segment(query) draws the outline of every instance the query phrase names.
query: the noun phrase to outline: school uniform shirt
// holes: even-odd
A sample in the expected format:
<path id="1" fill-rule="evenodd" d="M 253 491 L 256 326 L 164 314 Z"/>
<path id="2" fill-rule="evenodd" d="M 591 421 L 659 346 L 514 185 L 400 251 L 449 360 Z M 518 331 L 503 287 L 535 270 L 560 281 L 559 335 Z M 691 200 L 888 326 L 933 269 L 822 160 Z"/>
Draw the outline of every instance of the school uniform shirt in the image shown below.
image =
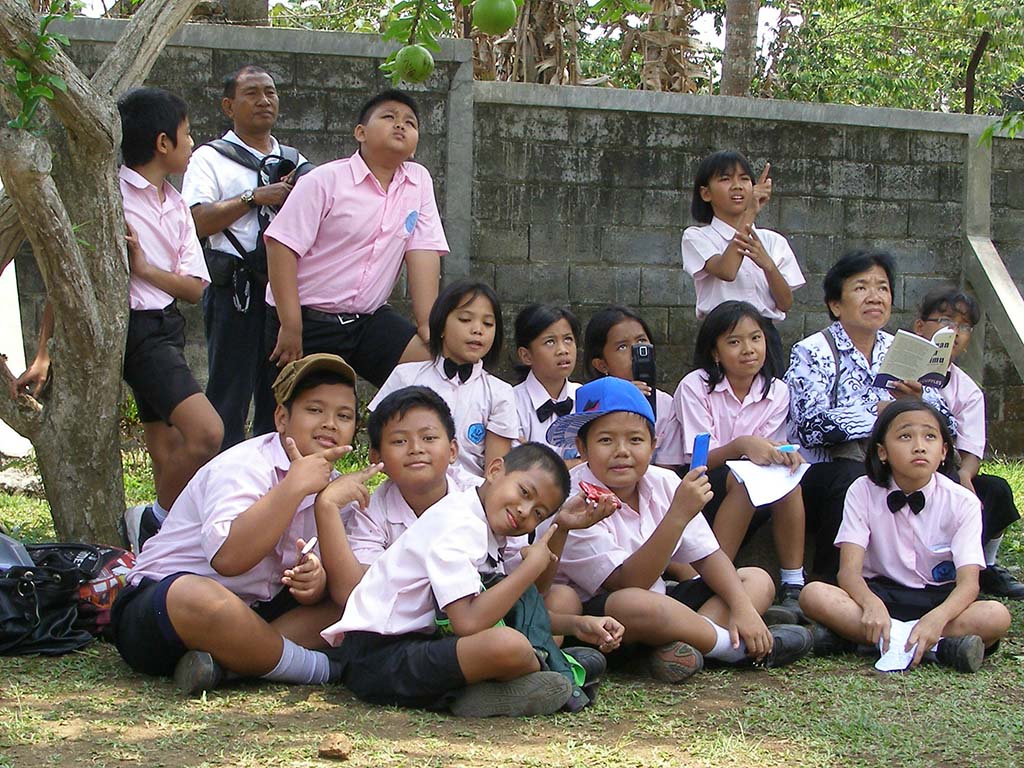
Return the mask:
<path id="1" fill-rule="evenodd" d="M 537 416 L 537 409 L 551 401 L 551 397 L 531 370 L 524 381 L 513 388 L 521 432 L 519 442 L 538 442 L 549 446 L 564 459 L 578 458 L 578 453 L 575 447 L 557 447 L 546 442 L 546 431 L 558 417 L 553 414 L 542 423 Z M 558 396 L 552 399 L 558 404 L 567 401 L 571 406 L 574 402 L 575 393 L 581 384 L 566 380 Z"/>
<path id="2" fill-rule="evenodd" d="M 639 483 L 639 511 L 625 504 L 610 516 L 586 529 L 569 531 L 555 581 L 572 585 L 583 602 L 605 591 L 602 583 L 648 540 L 667 513 L 680 479 L 674 472 L 651 465 Z M 706 557 L 719 549 L 719 545 L 703 514 L 697 514 L 687 525 L 671 558 L 671 562 L 688 564 Z M 570 473 L 573 489 L 581 480 L 604 486 L 594 475 L 586 462 L 573 468 Z M 659 577 L 649 589 L 663 595 L 666 590 L 664 580 Z"/>
<path id="3" fill-rule="evenodd" d="M 777 378 L 771 381 L 767 393 L 763 392 L 763 379 L 757 377 L 742 402 L 737 398 L 727 378 L 723 378 L 709 393 L 706 371 L 698 369 L 684 377 L 677 388 L 673 400 L 675 414 L 682 426 L 683 444 L 686 448 L 685 463 L 690 461 L 694 436 L 707 431 L 711 436 L 709 450 L 713 450 L 739 437 L 751 435 L 778 442 L 786 441 L 786 423 L 789 407 L 789 393 L 785 383 Z"/>
<path id="4" fill-rule="evenodd" d="M 182 182 L 182 195 L 189 207 L 238 198 L 246 191 L 257 187 L 259 179 L 254 171 L 226 157 L 207 143 L 194 149 Z M 252 208 L 226 227 L 246 251 L 254 251 L 259 235 L 258 209 Z M 261 161 L 268 156 L 280 155 L 280 143 L 272 136 L 270 153 L 266 153 L 245 143 L 233 130 L 229 130 L 220 138 L 240 147 Z M 209 246 L 214 249 L 243 258 L 221 231 L 209 236 Z M 262 212 L 272 220 L 276 212 L 265 206 Z M 299 164 L 306 162 L 306 158 L 299 154 Z"/>
<path id="5" fill-rule="evenodd" d="M 395 483 L 388 479 L 377 488 L 371 496 L 367 510 L 356 508 L 347 527 L 349 541 L 353 554 L 361 564 L 369 566 L 409 528 L 418 519 Z M 452 465 L 446 473 L 449 493 L 477 487 L 483 480 Z"/>
<path id="6" fill-rule="evenodd" d="M 128 576 L 128 583 L 137 584 L 144 578 L 159 580 L 178 572 L 186 572 L 212 579 L 227 588 L 247 604 L 269 600 L 283 587 L 281 580 L 284 571 L 295 566 L 300 558 L 295 542 L 300 538 L 307 541 L 317 533 L 314 512 L 315 493 L 308 495 L 299 504 L 287 528 L 270 553 L 249 570 L 236 576 L 222 576 L 210 563 L 227 538 L 234 520 L 280 483 L 287 473 L 290 462 L 281 444 L 281 436 L 275 432 L 244 441 L 217 456 L 197 471 L 173 505 L 160 531 L 148 541 Z M 342 519 L 347 524 L 356 506 L 349 505 L 341 510 Z M 313 550 L 319 557 L 319 546 L 315 545 Z"/>
<path id="7" fill-rule="evenodd" d="M 310 171 L 292 191 L 280 211 L 265 232 L 265 238 L 277 240 L 297 254 L 297 284 L 300 305 L 333 314 L 348 313 L 370 314 L 386 303 L 396 283 L 407 250 L 431 250 L 444 254 L 449 251 L 436 206 L 432 179 L 425 167 L 406 160 L 396 171 L 386 191 L 357 152 L 349 158 L 337 160 Z M 267 303 L 276 306 L 271 288 L 268 284 Z"/>
<path id="8" fill-rule="evenodd" d="M 123 200 L 125 220 L 136 232 L 142 251 L 147 262 L 167 272 L 201 279 L 205 283 L 209 283 L 210 278 L 191 214 L 181 195 L 168 181 L 163 182 L 164 201 L 160 202 L 158 189 L 140 174 L 125 165 L 119 169 L 119 185 Z M 129 304 L 131 310 L 160 310 L 171 304 L 175 297 L 132 273 L 129 282 Z"/>
<path id="9" fill-rule="evenodd" d="M 521 433 L 513 389 L 508 383 L 488 373 L 481 362 L 476 363 L 468 380 L 463 382 L 456 376 L 450 380 L 444 373 L 443 357 L 433 361 L 399 364 L 394 370 L 368 406 L 369 411 L 374 411 L 379 402 L 390 393 L 407 386 L 418 385 L 429 387 L 442 397 L 451 409 L 459 447 L 457 466 L 470 474 L 483 477 L 486 432 L 491 432 L 503 438 L 517 439 Z"/>
<path id="10" fill-rule="evenodd" d="M 878 487 L 867 476 L 856 479 L 847 492 L 842 523 L 835 540 L 837 546 L 847 542 L 865 548 L 863 571 L 864 578 L 885 577 L 911 589 L 956 581 L 956 569 L 969 565 L 986 566 L 981 543 L 982 529 L 980 502 L 974 494 L 940 473 L 936 473 L 922 491 L 926 499 L 924 508 L 917 515 L 906 505 L 893 514 L 887 505 L 886 496 L 897 487 Z"/>
<path id="11" fill-rule="evenodd" d="M 893 399 L 888 389 L 875 387 L 872 383 L 894 337 L 881 329 L 877 332 L 870 362 L 855 346 L 838 320 L 829 327 L 804 339 L 793 346 L 789 367 L 784 378 L 789 391 L 789 441 L 801 445 L 803 454 L 811 463 L 831 460 L 826 449 L 832 445 L 868 437 L 875 425 L 878 402 Z M 939 392 L 932 387 L 924 387 L 922 399 L 932 405 L 945 417 L 953 435 L 958 435 L 957 423 Z M 837 373 L 836 360 L 824 335 L 832 332 L 839 357 L 839 383 L 834 406 L 832 396 Z"/>
<path id="12" fill-rule="evenodd" d="M 969 453 L 979 458 L 983 458 L 987 439 L 986 428 L 986 406 L 983 392 L 968 374 L 955 365 L 950 365 L 950 379 L 945 387 L 938 390 L 957 422 L 956 450 Z"/>
<path id="13" fill-rule="evenodd" d="M 685 455 L 685 447 L 683 441 L 682 426 L 676 415 L 672 396 L 660 389 L 655 389 L 657 409 L 656 416 L 655 433 L 657 444 L 652 460 L 653 464 L 665 466 L 678 466 L 684 463 Z"/>
<path id="14" fill-rule="evenodd" d="M 734 280 L 730 282 L 719 279 L 705 270 L 705 264 L 711 258 L 724 252 L 737 231 L 717 216 L 708 225 L 688 227 L 683 233 L 681 248 L 684 269 L 693 277 L 696 295 L 696 312 L 698 319 L 702 319 L 723 301 L 740 300 L 749 302 L 766 317 L 774 321 L 785 320 L 786 314 L 777 307 L 764 272 L 749 258 L 743 258 Z M 755 232 L 790 288 L 795 289 L 803 285 L 805 281 L 792 249 L 784 236 L 771 230 L 754 227 Z"/>
<path id="15" fill-rule="evenodd" d="M 478 595 L 482 591 L 481 572 L 494 571 L 500 564 L 500 552 L 504 537 L 496 536 L 490 527 L 476 489 L 471 489 L 449 494 L 423 513 L 421 517 L 371 565 L 350 596 L 341 619 L 321 632 L 322 637 L 333 646 L 339 644 L 345 631 L 363 631 L 386 635 L 435 632 L 436 608 L 443 609 L 461 598 Z"/>

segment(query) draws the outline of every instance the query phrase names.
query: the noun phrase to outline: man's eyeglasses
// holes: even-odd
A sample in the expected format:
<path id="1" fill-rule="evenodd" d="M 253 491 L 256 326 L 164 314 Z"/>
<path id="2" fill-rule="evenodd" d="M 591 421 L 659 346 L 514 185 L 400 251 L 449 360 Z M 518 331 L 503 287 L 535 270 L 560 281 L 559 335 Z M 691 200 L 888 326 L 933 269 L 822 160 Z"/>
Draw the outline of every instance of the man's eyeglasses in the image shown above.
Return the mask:
<path id="1" fill-rule="evenodd" d="M 931 317 L 924 319 L 928 322 L 935 322 L 945 328 L 953 329 L 959 332 L 969 334 L 973 332 L 975 326 L 970 324 L 962 323 L 958 323 L 950 317 Z"/>

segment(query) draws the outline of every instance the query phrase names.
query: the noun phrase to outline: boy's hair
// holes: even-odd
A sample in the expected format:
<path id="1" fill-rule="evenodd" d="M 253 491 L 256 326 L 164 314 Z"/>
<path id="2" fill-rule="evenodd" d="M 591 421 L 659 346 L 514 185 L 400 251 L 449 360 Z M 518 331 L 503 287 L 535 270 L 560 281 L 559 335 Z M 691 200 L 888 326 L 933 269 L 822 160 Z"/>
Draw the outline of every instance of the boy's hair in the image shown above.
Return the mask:
<path id="1" fill-rule="evenodd" d="M 380 105 L 386 102 L 397 102 L 403 104 L 412 111 L 418 123 L 420 116 L 418 106 L 415 100 L 407 93 L 403 91 L 395 89 L 388 89 L 377 94 L 364 103 L 360 110 L 357 124 L 361 125 L 365 125 L 372 115 L 373 111 Z"/>
<path id="2" fill-rule="evenodd" d="M 963 315 L 971 325 L 977 325 L 981 319 L 981 309 L 976 299 L 971 295 L 953 285 L 939 287 L 930 291 L 922 299 L 919 310 L 919 319 L 926 320 L 936 313 L 955 313 Z"/>
<path id="3" fill-rule="evenodd" d="M 491 304 L 495 319 L 494 339 L 491 348 L 482 358 L 485 368 L 499 360 L 503 339 L 503 323 L 500 303 L 494 289 L 482 282 L 466 281 L 458 281 L 442 289 L 431 309 L 428 319 L 428 326 L 430 334 L 429 349 L 435 360 L 442 356 L 444 328 L 449 315 L 458 308 L 471 302 L 481 295 Z"/>
<path id="4" fill-rule="evenodd" d="M 569 309 L 538 303 L 532 303 L 523 308 L 515 318 L 515 341 L 516 347 L 527 347 L 549 327 L 560 320 L 566 319 L 578 344 L 581 338 L 581 326 L 576 316 Z M 517 360 L 513 367 L 523 380 L 531 368 Z"/>
<path id="5" fill-rule="evenodd" d="M 504 472 L 524 471 L 535 467 L 539 467 L 550 475 L 557 483 L 561 494 L 559 505 L 568 497 L 571 489 L 571 482 L 569 473 L 564 461 L 549 446 L 536 442 L 527 442 L 512 448 L 504 457 Z"/>
<path id="6" fill-rule="evenodd" d="M 700 224 L 709 224 L 713 220 L 714 214 L 711 204 L 701 198 L 701 188 L 709 186 L 709 182 L 714 176 L 724 173 L 728 173 L 738 166 L 753 180 L 754 176 L 753 168 L 745 156 L 741 152 L 730 150 L 721 150 L 713 153 L 702 160 L 696 171 L 693 189 L 691 207 L 691 217 Z"/>
<path id="7" fill-rule="evenodd" d="M 946 421 L 936 409 L 926 402 L 915 398 L 904 398 L 890 402 L 877 418 L 869 442 L 869 448 L 865 459 L 866 475 L 876 486 L 888 487 L 892 477 L 892 472 L 888 462 L 883 463 L 878 455 L 877 446 L 882 444 L 889 429 L 898 416 L 907 412 L 922 411 L 933 415 L 939 427 L 941 438 L 946 447 L 946 456 L 936 471 L 950 477 L 956 477 L 957 463 L 957 452 Z"/>
<path id="8" fill-rule="evenodd" d="M 745 301 L 729 300 L 720 304 L 705 317 L 699 329 L 695 345 L 694 366 L 703 370 L 707 378 L 709 394 L 726 376 L 721 366 L 715 361 L 713 356 L 718 340 L 721 336 L 732 332 L 741 319 L 750 318 L 760 327 L 765 341 L 765 358 L 763 366 L 758 374 L 763 383 L 762 400 L 767 394 L 773 380 L 782 376 L 781 363 L 771 352 L 768 343 L 768 322 L 754 306 Z"/>
<path id="9" fill-rule="evenodd" d="M 639 322 L 648 338 L 653 338 L 650 328 L 644 319 L 635 311 L 627 307 L 619 305 L 611 305 L 600 310 L 593 315 L 586 326 L 584 344 L 584 370 L 588 381 L 600 378 L 604 375 L 593 367 L 593 358 L 603 358 L 603 349 L 607 341 L 608 334 L 613 327 L 624 320 L 631 319 Z"/>
<path id="10" fill-rule="evenodd" d="M 380 451 L 384 428 L 395 419 L 402 419 L 410 410 L 421 408 L 435 413 L 442 425 L 450 442 L 455 436 L 455 426 L 451 412 L 446 402 L 433 390 L 427 387 L 415 385 L 401 388 L 387 395 L 370 414 L 367 425 L 367 430 L 371 449 Z"/>
<path id="11" fill-rule="evenodd" d="M 176 147 L 178 129 L 188 116 L 187 104 L 182 98 L 164 89 L 151 87 L 140 87 L 125 92 L 118 100 L 117 105 L 122 125 L 122 135 L 121 148 L 124 164 L 133 169 L 147 163 L 156 155 L 156 142 L 160 134 L 166 134 L 172 145 Z"/>
<path id="12" fill-rule="evenodd" d="M 353 389 L 356 401 L 355 405 L 357 415 L 359 409 L 358 396 L 351 381 L 342 374 L 331 370 L 315 370 L 302 377 L 295 385 L 288 398 L 280 404 L 291 414 L 292 406 L 297 398 L 304 392 L 322 385 L 342 384 Z"/>
<path id="13" fill-rule="evenodd" d="M 834 321 L 838 319 L 833 313 L 829 305 L 831 301 L 841 301 L 843 283 L 851 277 L 866 272 L 876 265 L 882 268 L 886 273 L 891 293 L 894 293 L 894 273 L 895 269 L 893 257 L 887 251 L 855 249 L 844 254 L 828 271 L 823 282 L 825 305 L 830 317 Z"/>
<path id="14" fill-rule="evenodd" d="M 254 64 L 246 64 L 223 78 L 223 96 L 230 99 L 235 97 L 238 81 L 240 77 L 246 74 L 264 74 L 274 80 L 273 76 L 266 70 Z"/>

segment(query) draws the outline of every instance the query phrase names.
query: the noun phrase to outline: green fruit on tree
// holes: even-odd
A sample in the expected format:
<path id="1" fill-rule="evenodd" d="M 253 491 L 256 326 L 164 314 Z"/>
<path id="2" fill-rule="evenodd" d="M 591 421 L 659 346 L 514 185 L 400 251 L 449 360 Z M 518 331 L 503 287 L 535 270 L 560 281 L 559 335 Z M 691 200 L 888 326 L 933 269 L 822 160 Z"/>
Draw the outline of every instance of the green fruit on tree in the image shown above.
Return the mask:
<path id="1" fill-rule="evenodd" d="M 501 35 L 507 32 L 515 23 L 517 12 L 517 8 L 514 0 L 476 0 L 473 5 L 472 22 L 480 31 L 490 35 Z"/>
<path id="2" fill-rule="evenodd" d="M 414 44 L 405 46 L 398 51 L 395 60 L 395 71 L 402 80 L 413 83 L 419 83 L 428 79 L 432 73 L 435 65 L 431 53 L 421 45 Z"/>

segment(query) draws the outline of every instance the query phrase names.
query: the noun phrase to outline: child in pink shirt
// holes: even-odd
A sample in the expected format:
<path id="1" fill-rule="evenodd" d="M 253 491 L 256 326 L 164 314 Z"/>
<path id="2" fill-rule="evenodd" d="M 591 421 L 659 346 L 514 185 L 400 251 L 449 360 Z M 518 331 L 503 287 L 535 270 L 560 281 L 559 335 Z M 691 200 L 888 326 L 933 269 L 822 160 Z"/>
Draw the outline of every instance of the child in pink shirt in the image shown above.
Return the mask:
<path id="1" fill-rule="evenodd" d="M 976 672 L 987 652 L 1008 632 L 1011 614 L 997 601 L 978 601 L 978 575 L 983 565 L 980 506 L 977 497 L 948 477 L 955 465 L 955 448 L 944 419 L 929 404 L 913 398 L 888 402 L 876 420 L 866 461 L 867 475 L 856 480 L 847 492 L 843 519 L 835 543 L 841 548 L 838 586 L 816 581 L 804 588 L 799 601 L 806 615 L 822 625 L 814 629 L 816 654 L 846 650 L 861 642 L 888 650 L 891 620 L 915 621 L 904 650 L 914 652 L 911 668 L 928 659 L 964 672 Z"/>
<path id="2" fill-rule="evenodd" d="M 757 512 L 761 522 L 771 514 L 775 544 L 781 568 L 777 603 L 766 618 L 770 623 L 794 623 L 802 618 L 797 600 L 803 584 L 804 508 L 799 486 L 769 505 L 755 509 L 744 485 L 738 482 L 724 462 L 744 458 L 760 465 L 780 465 L 794 469 L 804 460 L 796 450 L 783 450 L 790 397 L 777 361 L 767 354 L 766 320 L 750 303 L 728 300 L 707 314 L 698 332 L 694 358 L 697 368 L 681 380 L 672 400 L 677 420 L 681 423 L 683 446 L 692 446 L 696 434 L 710 433 L 708 474 L 715 497 L 703 509 L 724 552 L 734 560 Z"/>

